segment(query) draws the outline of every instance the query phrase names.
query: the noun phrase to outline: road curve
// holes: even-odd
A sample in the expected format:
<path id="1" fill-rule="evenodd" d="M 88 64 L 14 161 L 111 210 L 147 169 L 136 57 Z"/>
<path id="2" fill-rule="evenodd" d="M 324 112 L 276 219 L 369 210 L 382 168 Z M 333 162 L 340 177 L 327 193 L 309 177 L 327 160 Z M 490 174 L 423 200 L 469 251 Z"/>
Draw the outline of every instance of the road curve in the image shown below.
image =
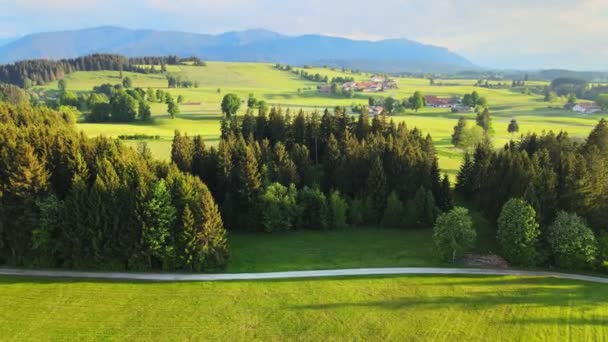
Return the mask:
<path id="1" fill-rule="evenodd" d="M 497 269 L 449 268 L 371 268 L 324 270 L 252 273 L 194 274 L 166 273 L 134 273 L 112 272 L 87 272 L 52 270 L 31 270 L 4 268 L 0 268 L 0 276 L 12 276 L 35 277 L 93 279 L 177 282 L 186 281 L 213 281 L 246 280 L 288 279 L 305 278 L 317 278 L 351 276 L 390 275 L 486 275 L 519 276 L 548 277 L 608 284 L 608 278 L 552 272 L 538 271 L 528 271 Z"/>

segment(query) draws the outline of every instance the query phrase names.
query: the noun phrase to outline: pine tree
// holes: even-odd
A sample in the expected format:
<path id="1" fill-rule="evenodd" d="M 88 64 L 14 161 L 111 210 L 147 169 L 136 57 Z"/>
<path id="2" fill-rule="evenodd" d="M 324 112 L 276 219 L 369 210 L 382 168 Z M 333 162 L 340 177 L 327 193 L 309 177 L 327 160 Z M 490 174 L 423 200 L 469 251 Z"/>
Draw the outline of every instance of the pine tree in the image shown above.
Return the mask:
<path id="1" fill-rule="evenodd" d="M 184 172 L 191 172 L 192 168 L 193 156 L 193 151 L 194 147 L 190 138 L 186 135 L 182 136 L 178 130 L 176 129 L 172 145 L 171 154 L 171 158 L 172 162 L 176 164 L 179 169 Z"/>
<path id="2" fill-rule="evenodd" d="M 451 138 L 451 141 L 454 146 L 459 146 L 463 132 L 466 128 L 467 122 L 466 118 L 463 116 L 461 116 L 458 121 L 458 123 L 454 128 L 454 132 Z"/>
<path id="3" fill-rule="evenodd" d="M 450 211 L 453 207 L 453 198 L 449 178 L 446 174 L 442 180 L 438 198 L 437 197 L 437 202 L 439 209 L 445 212 Z"/>
<path id="4" fill-rule="evenodd" d="M 384 212 L 382 220 L 382 226 L 390 228 L 400 228 L 405 222 L 404 217 L 404 213 L 405 209 L 403 204 L 400 200 L 399 197 L 395 191 L 392 191 L 389 195 L 387 199 L 387 206 Z"/>
<path id="5" fill-rule="evenodd" d="M 491 131 L 491 115 L 488 108 L 485 108 L 482 112 L 477 114 L 476 122 L 478 126 L 480 126 L 487 133 Z"/>
<path id="6" fill-rule="evenodd" d="M 324 159 L 323 163 L 325 175 L 325 180 L 324 189 L 329 190 L 336 185 L 339 176 L 338 171 L 340 165 L 342 161 L 342 157 L 340 149 L 337 141 L 333 134 L 330 133 L 325 153 L 324 154 Z"/>
<path id="7" fill-rule="evenodd" d="M 387 191 L 387 180 L 382 163 L 378 157 L 377 157 L 372 160 L 371 169 L 368 176 L 366 184 L 366 198 L 370 212 L 368 213 L 371 223 L 378 223 L 386 207 Z"/>
<path id="8" fill-rule="evenodd" d="M 44 167 L 35 154 L 31 144 L 19 141 L 16 146 L 16 154 L 11 162 L 8 177 L 8 181 L 5 186 L 3 200 L 4 204 L 3 217 L 4 236 L 6 244 L 10 251 L 9 259 L 11 263 L 19 265 L 23 263 L 25 257 L 28 253 L 32 231 L 38 224 L 38 211 L 36 207 L 36 201 L 41 200 L 48 190 L 48 174 Z"/>
<path id="9" fill-rule="evenodd" d="M 197 238 L 194 217 L 189 206 L 186 206 L 181 215 L 181 221 L 179 235 L 179 244 L 178 255 L 182 269 L 193 270 L 197 251 L 196 244 Z"/>

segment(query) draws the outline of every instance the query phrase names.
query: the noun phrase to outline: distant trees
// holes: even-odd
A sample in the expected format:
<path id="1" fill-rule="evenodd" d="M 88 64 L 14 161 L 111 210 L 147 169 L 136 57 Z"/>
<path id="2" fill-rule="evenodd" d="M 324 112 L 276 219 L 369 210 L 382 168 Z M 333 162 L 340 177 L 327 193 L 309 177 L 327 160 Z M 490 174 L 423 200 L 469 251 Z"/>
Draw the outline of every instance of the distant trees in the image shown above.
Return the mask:
<path id="1" fill-rule="evenodd" d="M 240 108 L 241 102 L 240 98 L 235 94 L 230 93 L 224 96 L 221 105 L 221 109 L 223 114 L 228 118 L 229 118 L 236 114 Z"/>
<path id="2" fill-rule="evenodd" d="M 67 89 L 67 81 L 64 79 L 60 79 L 58 82 L 58 88 L 61 93 L 65 92 Z"/>
<path id="3" fill-rule="evenodd" d="M 133 83 L 131 78 L 127 76 L 122 79 L 122 83 L 123 87 L 128 89 L 132 87 Z"/>
<path id="4" fill-rule="evenodd" d="M 450 211 L 439 216 L 434 226 L 433 239 L 437 250 L 442 260 L 454 263 L 458 258 L 462 257 L 464 253 L 473 247 L 477 235 L 467 208 L 457 207 Z"/>
<path id="5" fill-rule="evenodd" d="M 455 126 L 454 127 L 453 133 L 451 137 L 451 141 L 454 146 L 460 146 L 460 145 L 462 138 L 463 133 L 466 128 L 467 124 L 467 119 L 463 116 L 461 116 L 458 121 L 457 125 Z"/>
<path id="6" fill-rule="evenodd" d="M 480 96 L 477 91 L 474 91 L 470 94 L 465 94 L 462 99 L 462 104 L 469 107 L 478 107 L 476 106 L 486 107 L 487 105 L 487 100 L 483 97 Z"/>
<path id="7" fill-rule="evenodd" d="M 30 102 L 30 97 L 27 92 L 20 88 L 14 85 L 10 84 L 0 84 L 0 101 L 4 101 L 15 105 L 20 104 L 25 104 Z"/>
<path id="8" fill-rule="evenodd" d="M 407 107 L 417 111 L 425 106 L 425 99 L 421 92 L 417 91 L 408 99 L 407 103 L 408 105 Z"/>
<path id="9" fill-rule="evenodd" d="M 50 60 L 28 60 L 0 66 L 0 83 L 8 83 L 25 88 L 29 88 L 35 85 L 41 85 L 58 80 L 64 79 L 65 75 L 78 71 L 118 70 L 131 72 L 144 73 L 153 73 L 158 71 L 140 65 L 132 60 L 122 56 L 109 54 L 95 54 L 91 55 L 70 59 L 64 59 L 56 61 Z"/>
<path id="10" fill-rule="evenodd" d="M 176 115 L 180 113 L 180 111 L 179 104 L 175 102 L 175 101 L 172 96 L 168 93 L 166 94 L 165 95 L 165 103 L 167 106 L 167 110 L 171 118 L 175 118 Z"/>
<path id="11" fill-rule="evenodd" d="M 516 119 L 512 119 L 509 124 L 507 129 L 509 133 L 513 136 L 515 134 L 519 132 L 519 127 L 518 123 Z"/>
<path id="12" fill-rule="evenodd" d="M 491 115 L 487 107 L 485 109 L 477 114 L 476 121 L 477 125 L 483 129 L 486 133 L 490 132 L 492 130 L 491 121 Z"/>

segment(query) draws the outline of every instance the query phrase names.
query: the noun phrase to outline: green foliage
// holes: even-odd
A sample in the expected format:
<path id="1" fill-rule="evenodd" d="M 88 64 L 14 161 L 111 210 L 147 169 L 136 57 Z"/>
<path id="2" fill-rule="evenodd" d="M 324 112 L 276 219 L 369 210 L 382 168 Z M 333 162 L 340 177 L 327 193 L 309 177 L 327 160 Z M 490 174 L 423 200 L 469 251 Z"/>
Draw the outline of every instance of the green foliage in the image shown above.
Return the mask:
<path id="1" fill-rule="evenodd" d="M 477 125 L 483 129 L 486 133 L 490 132 L 492 128 L 491 121 L 491 115 L 487 107 L 483 111 L 477 114 L 476 121 Z"/>
<path id="2" fill-rule="evenodd" d="M 415 195 L 413 203 L 415 210 L 415 220 L 410 222 L 419 227 L 424 227 L 422 228 L 431 227 L 435 223 L 436 217 L 438 214 L 438 210 L 435 204 L 435 200 L 432 192 L 421 187 L 418 190 Z"/>
<path id="3" fill-rule="evenodd" d="M 0 83 L 0 101 L 5 101 L 14 105 L 25 104 L 30 101 L 30 97 L 26 91 L 14 85 L 10 84 L 6 84 Z"/>
<path id="4" fill-rule="evenodd" d="M 139 118 L 143 119 L 141 120 L 146 120 L 150 119 L 151 115 L 151 109 L 149 103 L 144 100 L 140 100 L 139 103 L 138 112 Z"/>
<path id="5" fill-rule="evenodd" d="M 467 127 L 461 131 L 460 136 L 457 147 L 458 147 L 464 150 L 469 151 L 473 149 L 478 145 L 484 141 L 486 135 L 482 127 L 478 126 L 474 126 L 469 128 Z"/>
<path id="6" fill-rule="evenodd" d="M 328 217 L 327 222 L 330 229 L 337 229 L 335 230 L 345 229 L 347 226 L 347 221 L 348 205 L 346 201 L 340 194 L 338 191 L 333 191 L 329 197 L 328 201 L 329 205 Z"/>
<path id="7" fill-rule="evenodd" d="M 562 211 L 557 214 L 556 219 L 548 229 L 548 241 L 557 266 L 561 268 L 576 270 L 576 269 L 595 268 L 598 254 L 598 248 L 594 233 L 587 225 L 583 218 L 575 214 L 570 214 Z"/>
<path id="8" fill-rule="evenodd" d="M 422 108 L 426 105 L 424 97 L 420 91 L 416 91 L 407 101 L 408 105 L 409 108 L 413 109 L 417 112 L 418 110 Z"/>
<path id="9" fill-rule="evenodd" d="M 528 203 L 521 199 L 510 199 L 503 207 L 497 222 L 498 230 L 498 241 L 501 247 L 504 257 L 511 263 L 520 266 L 533 266 L 537 264 L 538 259 L 537 240 L 540 235 L 539 225 L 536 220 L 536 211 Z"/>
<path id="10" fill-rule="evenodd" d="M 331 227 L 328 218 L 330 216 L 328 203 L 325 194 L 318 188 L 310 188 L 306 187 L 298 192 L 298 203 L 301 213 L 300 227 L 304 229 L 317 230 L 327 229 Z"/>
<path id="11" fill-rule="evenodd" d="M 510 134 L 514 134 L 519 132 L 519 124 L 518 124 L 516 119 L 512 119 L 509 124 L 508 127 L 508 131 Z"/>
<path id="12" fill-rule="evenodd" d="M 129 122 L 134 121 L 137 116 L 139 104 L 137 100 L 127 93 L 126 91 L 121 90 L 119 91 L 115 91 L 110 100 L 111 112 L 111 117 L 112 121 L 119 122 Z"/>
<path id="13" fill-rule="evenodd" d="M 296 225 L 299 214 L 299 208 L 297 202 L 297 192 L 295 186 L 286 187 L 278 183 L 274 183 L 269 186 L 259 198 L 259 202 L 261 213 L 261 220 L 263 229 L 267 232 L 286 231 L 292 230 Z"/>
<path id="14" fill-rule="evenodd" d="M 171 95 L 167 93 L 165 96 L 165 104 L 167 104 L 167 111 L 171 117 L 171 118 L 175 118 L 176 115 L 180 113 L 180 111 L 179 104 L 175 102 L 175 101 Z"/>
<path id="15" fill-rule="evenodd" d="M 396 192 L 392 190 L 387 199 L 387 206 L 384 213 L 381 223 L 383 227 L 392 228 L 400 228 L 405 224 L 404 217 L 404 211 L 405 211 L 403 203 L 400 200 Z"/>
<path id="16" fill-rule="evenodd" d="M 451 137 L 451 141 L 454 146 L 461 146 L 461 142 L 463 133 L 466 128 L 467 125 L 467 121 L 465 117 L 461 116 L 458 121 L 457 125 L 455 126 L 454 127 L 454 131 Z"/>
<path id="17" fill-rule="evenodd" d="M 149 268 L 154 268 L 161 264 L 164 269 L 169 269 L 175 256 L 175 252 L 171 234 L 177 218 L 177 212 L 171 201 L 171 195 L 164 180 L 160 180 L 151 184 L 149 193 L 143 206 L 142 215 L 142 219 L 144 223 L 142 226 L 142 252 L 147 262 Z M 183 219 L 192 220 L 192 212 L 188 213 L 184 213 Z M 187 221 L 189 230 L 192 223 Z"/>
<path id="18" fill-rule="evenodd" d="M 123 78 L 122 83 L 123 87 L 127 89 L 132 88 L 133 83 L 131 78 L 127 76 Z"/>
<path id="19" fill-rule="evenodd" d="M 221 106 L 222 113 L 227 117 L 229 118 L 237 113 L 240 107 L 241 103 L 240 99 L 237 95 L 230 93 L 224 96 L 222 101 Z"/>
<path id="20" fill-rule="evenodd" d="M 383 166 L 379 158 L 374 158 L 372 164 L 371 169 L 368 176 L 366 184 L 367 188 L 367 195 L 368 221 L 371 223 L 378 223 L 382 217 L 386 206 L 387 192 L 387 181 Z"/>
<path id="21" fill-rule="evenodd" d="M 437 220 L 434 227 L 433 239 L 437 250 L 442 260 L 454 263 L 466 252 L 472 248 L 475 242 L 477 234 L 473 226 L 472 220 L 467 209 L 460 207 L 456 207 L 449 212 L 440 215 Z"/>
<path id="22" fill-rule="evenodd" d="M 601 94 L 597 96 L 596 102 L 604 111 L 608 111 L 608 94 Z"/>
<path id="23" fill-rule="evenodd" d="M 353 226 L 358 226 L 362 225 L 365 221 L 366 216 L 365 209 L 365 201 L 358 198 L 353 199 L 349 207 L 348 216 L 348 222 Z"/>

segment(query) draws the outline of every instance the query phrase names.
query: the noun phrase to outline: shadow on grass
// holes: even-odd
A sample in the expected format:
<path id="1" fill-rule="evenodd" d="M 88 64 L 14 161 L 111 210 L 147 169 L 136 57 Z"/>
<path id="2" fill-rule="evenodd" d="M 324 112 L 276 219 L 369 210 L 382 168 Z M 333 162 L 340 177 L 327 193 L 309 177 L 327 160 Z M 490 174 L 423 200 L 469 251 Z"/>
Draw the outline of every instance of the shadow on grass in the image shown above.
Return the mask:
<path id="1" fill-rule="evenodd" d="M 521 283 L 512 279 L 498 280 L 492 280 L 488 283 L 483 282 L 463 283 L 471 289 L 463 290 L 461 295 L 445 295 L 428 297 L 420 296 L 402 297 L 389 300 L 358 302 L 341 302 L 303 305 L 291 307 L 292 309 L 305 310 L 329 310 L 355 308 L 378 308 L 388 310 L 397 310 L 409 308 L 444 308 L 450 305 L 460 310 L 481 311 L 506 306 L 525 306 L 531 309 L 535 307 L 542 308 L 562 307 L 567 308 L 571 307 L 581 311 L 585 311 L 603 307 L 608 304 L 607 290 L 604 285 L 583 284 L 572 282 L 567 282 L 558 284 L 551 280 L 540 278 L 532 282 L 532 286 L 527 286 L 529 282 Z M 604 317 L 587 319 L 581 318 L 568 319 L 568 317 L 506 320 L 505 323 L 518 324 L 563 324 L 604 325 L 608 324 L 608 320 Z M 495 292 L 486 287 L 489 285 L 498 287 Z M 449 282 L 444 285 L 437 282 L 436 286 L 446 286 L 454 284 Z M 512 288 L 518 285 L 526 286 L 524 288 Z M 499 288 L 502 286 L 508 286 L 508 288 Z M 563 287 L 565 283 L 570 285 Z"/>

